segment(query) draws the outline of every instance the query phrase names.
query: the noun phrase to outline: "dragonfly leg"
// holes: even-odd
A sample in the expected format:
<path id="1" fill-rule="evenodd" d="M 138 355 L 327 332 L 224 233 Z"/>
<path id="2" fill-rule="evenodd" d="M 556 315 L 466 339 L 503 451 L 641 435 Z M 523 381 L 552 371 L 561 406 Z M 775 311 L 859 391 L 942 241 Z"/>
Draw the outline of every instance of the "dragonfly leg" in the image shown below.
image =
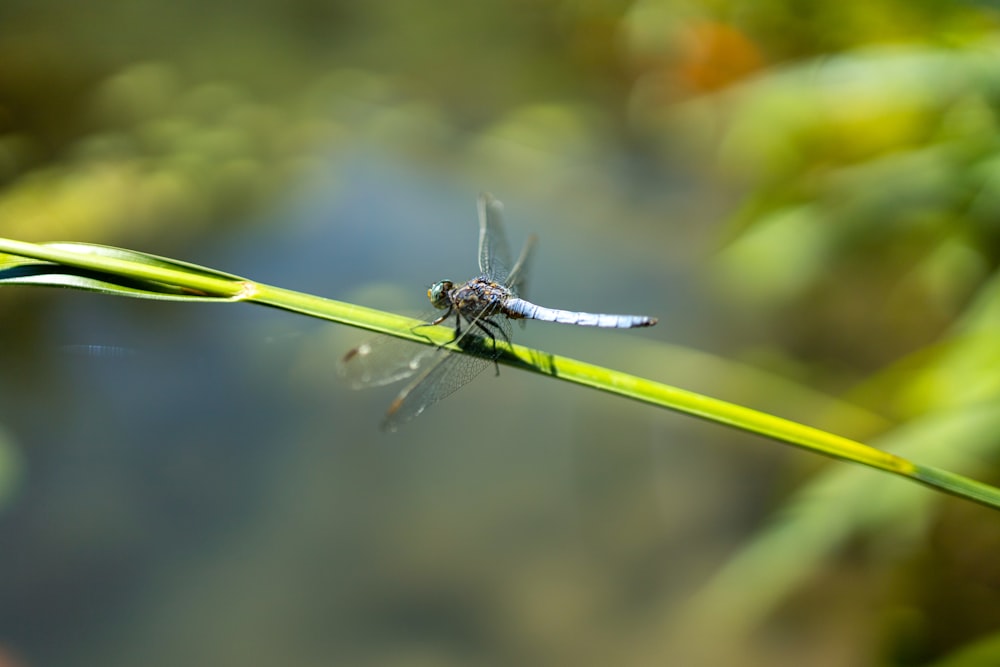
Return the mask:
<path id="1" fill-rule="evenodd" d="M 500 335 L 503 340 L 511 345 L 511 341 L 506 331 L 501 326 L 491 319 L 485 318 L 476 323 L 487 332 L 493 340 L 495 348 L 495 337 L 493 333 L 493 330 Z M 487 325 L 494 328 L 492 329 L 486 329 Z"/>
<path id="2" fill-rule="evenodd" d="M 458 312 L 453 307 L 449 307 L 447 311 L 441 316 L 426 324 L 420 325 L 420 327 L 439 325 L 451 316 L 454 315 L 456 319 L 456 328 L 453 333 L 453 338 L 445 343 L 437 347 L 442 347 L 447 344 L 455 341 L 461 336 L 461 318 Z M 427 337 L 429 341 L 431 339 Z"/>
<path id="3" fill-rule="evenodd" d="M 499 376 L 499 366 L 498 362 L 499 352 L 497 349 L 497 342 L 494 330 L 509 344 L 511 342 L 504 329 L 495 322 L 488 318 L 484 318 L 476 321 L 476 326 L 485 332 L 491 341 L 493 346 L 494 354 L 493 358 L 497 376 Z"/>
<path id="4" fill-rule="evenodd" d="M 452 315 L 454 308 L 451 306 L 449 306 L 445 313 L 439 317 L 430 322 L 430 325 L 437 325 L 445 321 L 448 317 Z"/>
<path id="5" fill-rule="evenodd" d="M 420 332 L 421 329 L 431 326 L 431 323 L 419 325 L 410 329 L 413 333 L 424 338 L 428 343 L 433 342 L 431 336 Z"/>
<path id="6" fill-rule="evenodd" d="M 461 336 L 462 332 L 461 325 L 462 319 L 460 311 L 455 310 L 454 314 L 455 318 L 455 323 L 454 336 L 451 342 L 457 341 Z M 451 313 L 451 309 L 449 309 L 449 313 Z"/>

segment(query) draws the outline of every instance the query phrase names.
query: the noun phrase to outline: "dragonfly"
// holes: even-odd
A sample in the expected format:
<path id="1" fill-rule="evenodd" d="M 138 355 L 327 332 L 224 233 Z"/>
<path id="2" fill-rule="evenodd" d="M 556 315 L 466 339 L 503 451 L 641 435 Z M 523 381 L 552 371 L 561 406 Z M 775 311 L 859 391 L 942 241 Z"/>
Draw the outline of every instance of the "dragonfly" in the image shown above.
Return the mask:
<path id="1" fill-rule="evenodd" d="M 599 314 L 541 307 L 524 299 L 529 267 L 537 241 L 535 236 L 529 237 L 516 261 L 511 264 L 509 247 L 502 222 L 503 204 L 489 193 L 480 193 L 478 200 L 479 234 L 479 275 L 464 283 L 442 280 L 434 283 L 426 292 L 434 309 L 421 326 L 436 326 L 454 317 L 454 342 L 465 348 L 469 342 L 477 342 L 475 355 L 452 352 L 442 347 L 420 346 L 384 335 L 349 350 L 341 361 L 341 371 L 354 388 L 382 386 L 406 379 L 410 380 L 389 406 L 382 424 L 383 429 L 392 430 L 423 413 L 428 407 L 467 384 L 492 363 L 499 373 L 498 359 L 502 351 L 497 341 L 511 342 L 511 321 L 537 320 L 582 326 L 624 329 L 656 325 L 657 318 L 638 315 Z M 469 341 L 470 336 L 480 340 Z"/>

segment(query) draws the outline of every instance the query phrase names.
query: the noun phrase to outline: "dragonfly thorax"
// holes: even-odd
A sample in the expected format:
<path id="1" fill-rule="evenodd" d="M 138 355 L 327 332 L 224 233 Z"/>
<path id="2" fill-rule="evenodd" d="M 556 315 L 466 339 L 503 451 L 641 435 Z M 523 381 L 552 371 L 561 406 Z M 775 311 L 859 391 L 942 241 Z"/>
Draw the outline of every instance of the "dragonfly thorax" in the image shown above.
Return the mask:
<path id="1" fill-rule="evenodd" d="M 438 309 L 446 309 L 451 307 L 451 301 L 448 295 L 454 287 L 454 282 L 447 280 L 443 280 L 432 285 L 427 291 L 427 295 L 434 307 Z"/>
<path id="2" fill-rule="evenodd" d="M 501 312 L 505 300 L 512 296 L 510 290 L 501 284 L 493 281 L 485 276 L 479 276 L 448 292 L 447 296 L 452 307 L 460 313 L 463 318 L 470 322 L 481 317 L 491 317 Z"/>

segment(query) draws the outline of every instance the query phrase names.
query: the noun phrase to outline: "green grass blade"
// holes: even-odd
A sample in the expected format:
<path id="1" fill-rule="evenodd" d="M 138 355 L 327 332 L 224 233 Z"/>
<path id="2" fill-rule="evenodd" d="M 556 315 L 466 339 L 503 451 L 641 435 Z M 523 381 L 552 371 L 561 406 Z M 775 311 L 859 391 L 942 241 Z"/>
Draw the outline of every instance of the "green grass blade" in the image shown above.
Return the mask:
<path id="1" fill-rule="evenodd" d="M 709 620 L 720 635 L 736 636 L 763 621 L 819 570 L 825 562 L 858 535 L 870 536 L 874 543 L 893 546 L 893 550 L 927 535 L 932 514 L 929 496 L 915 485 L 888 480 L 869 469 L 853 466 L 836 466 L 827 468 L 794 491 L 770 523 L 736 553 L 701 588 L 685 612 L 685 622 L 696 628 Z M 971 469 L 991 456 L 1000 427 L 1000 414 L 990 402 L 962 405 L 925 414 L 878 436 L 879 446 L 912 460 L 922 459 L 948 469 Z M 941 446 L 945 443 L 955 443 L 961 446 Z"/>
<path id="2" fill-rule="evenodd" d="M 446 327 L 422 327 L 423 322 L 347 303 L 257 283 L 214 270 L 133 251 L 86 244 L 33 244 L 0 239 L 0 252 L 26 259 L 0 261 L 0 284 L 27 284 L 94 289 L 113 295 L 195 301 L 252 302 L 402 338 L 418 343 L 442 346 L 457 353 L 470 353 L 454 344 L 451 333 Z M 610 369 L 521 346 L 501 343 L 500 363 L 654 405 L 763 436 L 833 458 L 854 462 L 914 481 L 955 496 L 1000 509 L 1000 489 L 942 470 L 913 463 L 906 459 L 830 433 L 758 411 Z M 88 283 L 81 280 L 80 271 L 85 271 Z M 122 286 L 122 279 L 136 282 Z"/>
<path id="3" fill-rule="evenodd" d="M 188 263 L 129 250 L 93 244 L 61 242 L 33 244 L 5 239 L 0 240 L 0 266 L 0 284 L 14 284 L 70 288 L 137 298 L 204 301 L 239 300 L 246 285 L 241 278 Z"/>

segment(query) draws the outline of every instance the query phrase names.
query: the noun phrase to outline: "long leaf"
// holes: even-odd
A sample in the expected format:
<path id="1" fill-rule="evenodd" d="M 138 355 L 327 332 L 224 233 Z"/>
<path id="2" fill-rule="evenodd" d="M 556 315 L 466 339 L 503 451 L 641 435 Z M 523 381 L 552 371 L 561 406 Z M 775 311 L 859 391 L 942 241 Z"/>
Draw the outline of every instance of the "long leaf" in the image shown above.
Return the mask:
<path id="1" fill-rule="evenodd" d="M 16 257 L 0 258 L 0 284 L 58 286 L 132 297 L 199 301 L 252 302 L 411 340 L 417 343 L 442 346 L 456 353 L 468 353 L 453 343 L 446 328 L 422 327 L 415 331 L 422 322 L 360 306 L 262 284 L 211 269 L 130 250 L 88 244 L 66 243 L 34 244 L 0 238 L 0 251 Z M 640 401 L 760 435 L 834 458 L 861 464 L 1000 510 L 1000 489 L 951 472 L 916 463 L 846 438 L 758 411 L 632 375 L 518 345 L 497 342 L 501 352 L 500 363 Z"/>

